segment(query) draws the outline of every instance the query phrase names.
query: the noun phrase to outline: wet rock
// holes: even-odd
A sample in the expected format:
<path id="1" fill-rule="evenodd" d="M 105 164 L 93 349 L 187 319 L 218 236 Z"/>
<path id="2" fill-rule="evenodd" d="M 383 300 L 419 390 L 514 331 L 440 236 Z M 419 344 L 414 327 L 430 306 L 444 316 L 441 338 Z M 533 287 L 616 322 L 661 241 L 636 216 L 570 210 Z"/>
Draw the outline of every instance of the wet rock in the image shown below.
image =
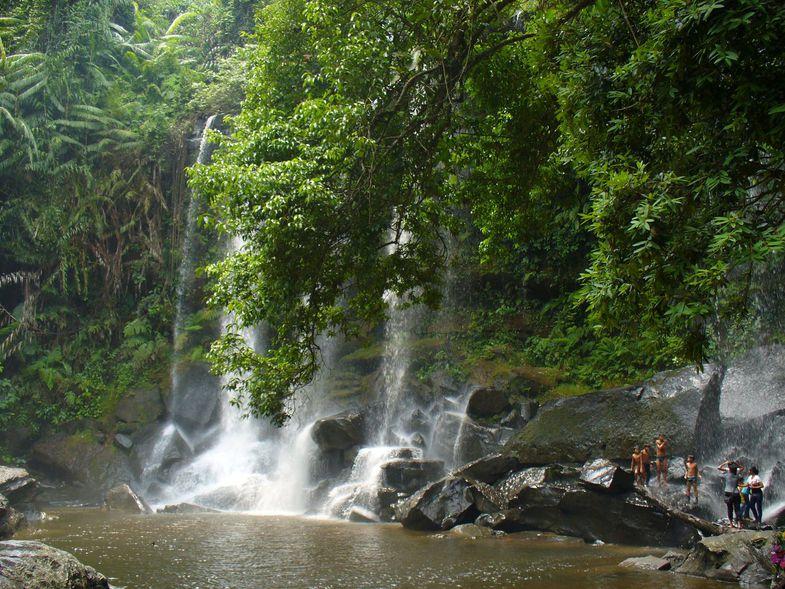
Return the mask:
<path id="1" fill-rule="evenodd" d="M 169 412 L 174 422 L 187 432 L 191 433 L 205 430 L 219 417 L 218 404 L 219 396 L 215 392 L 221 389 L 219 379 L 211 373 L 208 364 L 201 362 L 180 362 L 175 368 L 178 391 L 177 397 L 170 397 Z"/>
<path id="2" fill-rule="evenodd" d="M 24 514 L 11 507 L 7 498 L 0 494 L 0 540 L 11 538 L 15 533 L 27 524 Z"/>
<path id="3" fill-rule="evenodd" d="M 350 511 L 348 515 L 348 520 L 357 523 L 378 523 L 381 519 L 372 511 L 355 506 Z"/>
<path id="4" fill-rule="evenodd" d="M 770 476 L 766 482 L 766 501 L 771 505 L 782 502 L 785 497 L 785 465 L 782 461 L 777 461 L 771 472 Z M 752 465 L 753 463 L 748 462 L 744 465 Z M 0 493 L 2 489 L 0 486 Z"/>
<path id="5" fill-rule="evenodd" d="M 133 447 L 133 440 L 129 436 L 119 433 L 114 436 L 115 443 L 122 448 L 128 450 Z"/>
<path id="6" fill-rule="evenodd" d="M 376 491 L 375 503 L 378 507 L 378 516 L 381 521 L 391 522 L 395 520 L 395 505 L 401 500 L 407 497 L 409 493 L 404 493 L 392 488 L 383 487 L 379 487 Z"/>
<path id="7" fill-rule="evenodd" d="M 686 559 L 688 553 L 684 551 L 674 550 L 670 550 L 661 557 L 671 563 L 671 569 L 675 569 L 682 565 Z"/>
<path id="8" fill-rule="evenodd" d="M 364 439 L 364 417 L 362 413 L 355 411 L 346 411 L 332 416 L 317 420 L 311 430 L 311 437 L 322 451 L 344 450 L 363 443 Z"/>
<path id="9" fill-rule="evenodd" d="M 156 421 L 163 416 L 165 409 L 160 390 L 156 388 L 140 388 L 127 391 L 118 403 L 115 412 L 118 430 L 122 433 L 131 433 L 148 424 Z"/>
<path id="10" fill-rule="evenodd" d="M 446 412 L 439 416 L 434 427 L 433 444 L 433 451 L 440 456 L 454 456 L 456 464 L 461 464 L 476 460 L 488 455 L 498 453 L 502 447 L 498 437 L 498 430 L 482 426 L 467 416 L 451 412 Z"/>
<path id="11" fill-rule="evenodd" d="M 86 495 L 92 499 L 99 500 L 103 491 L 117 484 L 134 478 L 129 457 L 111 443 L 100 443 L 89 431 L 71 435 L 58 434 L 44 438 L 32 446 L 31 463 L 49 475 L 82 485 Z"/>
<path id="12" fill-rule="evenodd" d="M 552 483 L 568 483 L 575 482 L 579 476 L 579 470 L 558 465 L 552 465 L 545 467 L 531 467 L 514 472 L 497 482 L 494 487 L 501 492 L 509 505 L 518 506 L 526 501 L 526 490 L 532 487 L 543 488 Z"/>
<path id="13" fill-rule="evenodd" d="M 628 558 L 620 563 L 620 567 L 633 568 L 640 570 L 651 571 L 663 571 L 670 570 L 671 566 L 671 562 L 665 559 L 650 555 L 649 556 Z"/>
<path id="14" fill-rule="evenodd" d="M 419 433 L 420 435 L 424 435 L 428 433 L 430 428 L 431 423 L 429 417 L 420 409 L 418 408 L 413 410 L 404 423 L 405 426 L 408 431 Z"/>
<path id="15" fill-rule="evenodd" d="M 411 493 L 440 478 L 444 475 L 444 462 L 436 460 L 414 459 L 398 459 L 383 464 L 381 468 L 382 485 L 399 491 Z"/>
<path id="16" fill-rule="evenodd" d="M 0 494 L 6 497 L 11 503 L 18 503 L 32 499 L 38 490 L 38 482 L 24 469 L 4 466 L 0 466 Z"/>
<path id="17" fill-rule="evenodd" d="M 690 552 L 683 564 L 676 569 L 677 573 L 703 577 L 732 582 L 738 582 L 744 586 L 770 583 L 772 576 L 770 566 L 769 551 L 776 536 L 774 531 L 760 532 L 748 530 L 743 530 L 710 537 L 702 538 Z"/>
<path id="18" fill-rule="evenodd" d="M 105 497 L 104 504 L 109 510 L 119 511 L 129 513 L 152 513 L 152 509 L 132 490 L 128 484 L 122 484 L 114 487 L 107 492 Z"/>
<path id="19" fill-rule="evenodd" d="M 466 414 L 473 418 L 484 418 L 496 416 L 510 409 L 510 405 L 507 392 L 491 387 L 481 387 L 473 391 L 470 395 L 466 410 Z"/>
<path id="20" fill-rule="evenodd" d="M 109 589 L 109 584 L 106 578 L 92 568 L 84 565 L 69 553 L 35 541 L 0 541 L 0 587 L 10 589 Z"/>
<path id="21" fill-rule="evenodd" d="M 478 516 L 474 523 L 479 526 L 486 527 L 497 530 L 501 530 L 505 525 L 507 517 L 504 512 L 496 512 L 494 513 L 485 513 Z"/>
<path id="22" fill-rule="evenodd" d="M 180 503 L 178 504 L 167 505 L 157 510 L 157 513 L 176 514 L 210 513 L 218 513 L 220 511 L 191 503 Z"/>
<path id="23" fill-rule="evenodd" d="M 180 432 L 174 426 L 167 425 L 163 430 L 154 427 L 145 438 L 134 445 L 133 452 L 137 469 L 140 474 L 146 468 L 153 470 L 145 474 L 147 479 L 155 477 L 162 481 L 166 480 L 173 468 L 193 455 L 192 450 Z M 156 466 L 151 468 L 148 464 L 150 461 L 157 462 Z"/>
<path id="24" fill-rule="evenodd" d="M 473 522 L 482 512 L 490 513 L 501 511 L 506 505 L 501 494 L 489 485 L 463 477 L 449 476 L 429 485 L 396 505 L 396 519 L 409 529 L 428 530 L 448 529 L 456 525 Z"/>
<path id="25" fill-rule="evenodd" d="M 492 454 L 469 463 L 461 467 L 454 472 L 454 476 L 462 476 L 474 479 L 489 484 L 493 484 L 513 471 L 520 469 L 522 465 L 515 456 L 499 454 Z"/>
<path id="26" fill-rule="evenodd" d="M 463 524 L 455 527 L 450 530 L 450 535 L 470 539 L 476 539 L 493 537 L 494 535 L 493 531 L 487 527 L 483 527 L 473 524 Z"/>
<path id="27" fill-rule="evenodd" d="M 426 447 L 426 441 L 422 434 L 416 432 L 411 438 L 410 442 L 413 446 L 421 449 Z"/>
<path id="28" fill-rule="evenodd" d="M 585 463 L 581 471 L 580 480 L 584 485 L 593 489 L 610 493 L 619 493 L 631 491 L 633 488 L 634 482 L 632 473 L 624 470 L 622 468 L 606 459 L 599 458 Z"/>
<path id="29" fill-rule="evenodd" d="M 691 370 L 689 379 L 682 370 L 658 375 L 656 386 L 650 383 L 622 388 L 599 391 L 575 397 L 566 398 L 547 403 L 539 408 L 536 416 L 505 445 L 505 450 L 516 455 L 524 464 L 539 465 L 561 462 L 583 463 L 592 458 L 603 457 L 613 460 L 627 460 L 634 446 L 646 440 L 652 440 L 662 432 L 670 441 L 672 455 L 684 455 L 693 451 L 700 436 L 698 425 L 699 412 L 704 395 L 712 390 L 708 376 Z"/>

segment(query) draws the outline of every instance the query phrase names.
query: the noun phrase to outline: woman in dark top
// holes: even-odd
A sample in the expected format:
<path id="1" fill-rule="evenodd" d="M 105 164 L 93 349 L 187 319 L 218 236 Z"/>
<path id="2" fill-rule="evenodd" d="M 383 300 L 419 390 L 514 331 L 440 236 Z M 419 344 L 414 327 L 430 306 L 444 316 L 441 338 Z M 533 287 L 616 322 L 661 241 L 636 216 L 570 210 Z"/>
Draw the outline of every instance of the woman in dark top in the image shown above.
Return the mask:
<path id="1" fill-rule="evenodd" d="M 727 506 L 728 519 L 731 527 L 741 527 L 741 497 L 738 482 L 739 474 L 745 470 L 743 466 L 734 461 L 728 460 L 717 467 L 723 473 L 725 501 Z M 736 523 L 734 525 L 734 515 Z"/>

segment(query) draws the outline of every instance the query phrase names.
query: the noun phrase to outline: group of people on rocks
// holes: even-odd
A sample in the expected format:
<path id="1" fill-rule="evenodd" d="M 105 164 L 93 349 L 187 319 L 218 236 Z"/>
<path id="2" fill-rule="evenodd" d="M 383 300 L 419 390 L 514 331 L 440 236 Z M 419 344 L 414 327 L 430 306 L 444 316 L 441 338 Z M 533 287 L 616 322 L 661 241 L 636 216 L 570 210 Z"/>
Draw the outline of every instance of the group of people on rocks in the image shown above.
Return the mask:
<path id="1" fill-rule="evenodd" d="M 733 527 L 741 528 L 745 520 L 752 516 L 757 526 L 761 526 L 762 518 L 763 492 L 764 486 L 757 466 L 751 466 L 744 477 L 745 467 L 737 461 L 729 459 L 716 467 L 722 475 L 724 495 L 729 523 Z M 652 457 L 656 468 L 657 485 L 668 487 L 669 449 L 669 442 L 661 433 L 654 441 L 654 455 L 650 444 L 644 444 L 634 448 L 631 458 L 631 468 L 635 484 L 649 486 L 652 474 Z M 703 474 L 693 455 L 688 455 L 684 461 L 685 471 L 684 477 L 686 484 L 686 499 L 689 505 L 693 497 L 697 505 L 699 484 Z"/>

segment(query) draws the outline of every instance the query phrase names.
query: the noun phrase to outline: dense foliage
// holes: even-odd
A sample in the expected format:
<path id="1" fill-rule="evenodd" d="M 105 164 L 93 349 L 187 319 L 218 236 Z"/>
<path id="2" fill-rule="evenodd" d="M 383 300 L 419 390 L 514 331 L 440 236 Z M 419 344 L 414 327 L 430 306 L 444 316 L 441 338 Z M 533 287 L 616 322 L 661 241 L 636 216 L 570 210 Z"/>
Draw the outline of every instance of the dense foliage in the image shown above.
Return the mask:
<path id="1" fill-rule="evenodd" d="M 227 140 L 211 166 L 196 168 L 193 184 L 212 200 L 211 223 L 244 239 L 246 249 L 212 269 L 217 281 L 215 301 L 232 309 L 239 325 L 213 348 L 218 369 L 236 374 L 230 386 L 258 412 L 285 420 L 287 397 L 312 377 L 318 365 L 317 333 L 355 333 L 360 325 L 380 321 L 391 299 L 438 304 L 447 232 L 465 236 L 480 230 L 477 264 L 481 275 L 503 277 L 511 306 L 537 315 L 546 326 L 523 342 L 533 360 L 586 366 L 601 373 L 603 363 L 618 374 L 705 358 L 711 349 L 710 321 L 746 310 L 752 271 L 785 245 L 782 172 L 785 86 L 782 76 L 784 5 L 772 0 L 653 0 L 532 3 L 498 0 L 360 2 L 355 0 L 278 0 L 263 12 L 255 50 L 249 56 L 249 94 Z M 243 343 L 238 327 L 264 321 L 278 327 L 271 354 L 260 356 Z"/>
<path id="2" fill-rule="evenodd" d="M 159 378 L 169 358 L 173 294 L 185 195 L 181 180 L 187 151 L 185 143 L 195 112 L 188 104 L 232 50 L 250 7 L 237 5 L 235 12 L 223 4 L 204 1 L 139 5 L 115 0 L 54 2 L 0 1 L 0 275 L 0 427 L 62 422 L 85 417 L 99 417 L 129 386 Z"/>

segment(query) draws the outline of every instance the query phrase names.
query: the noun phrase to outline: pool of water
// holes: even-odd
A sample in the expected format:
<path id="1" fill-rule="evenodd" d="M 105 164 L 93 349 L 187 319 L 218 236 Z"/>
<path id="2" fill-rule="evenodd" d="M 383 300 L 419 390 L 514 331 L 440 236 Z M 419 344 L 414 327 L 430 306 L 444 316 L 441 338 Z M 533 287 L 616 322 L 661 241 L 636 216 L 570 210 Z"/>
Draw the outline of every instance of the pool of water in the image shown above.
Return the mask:
<path id="1" fill-rule="evenodd" d="M 492 589 L 505 587 L 635 589 L 685 588 L 710 589 L 729 585 L 667 573 L 646 573 L 619 568 L 618 563 L 630 556 L 661 554 L 662 550 L 605 545 L 596 547 L 577 540 L 533 533 L 477 540 L 407 531 L 397 524 L 363 524 L 294 517 L 272 517 L 237 514 L 212 514 L 132 516 L 87 509 L 71 509 L 54 513 L 57 518 L 29 531 L 18 538 L 35 539 L 69 551 L 110 578 L 112 585 L 129 589 L 157 589 L 361 588 L 415 588 L 440 587 Z"/>

